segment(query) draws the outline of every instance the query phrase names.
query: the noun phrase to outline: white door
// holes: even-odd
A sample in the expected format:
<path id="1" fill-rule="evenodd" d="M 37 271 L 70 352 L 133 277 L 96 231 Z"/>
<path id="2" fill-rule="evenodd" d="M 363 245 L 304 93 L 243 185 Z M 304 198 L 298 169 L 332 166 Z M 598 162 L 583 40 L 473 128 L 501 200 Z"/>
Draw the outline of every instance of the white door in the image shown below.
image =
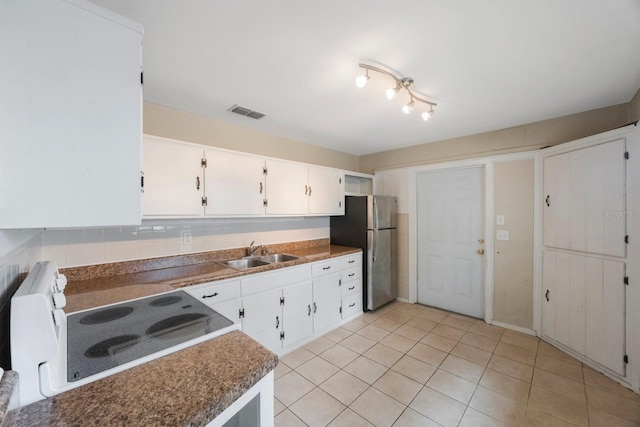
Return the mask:
<path id="1" fill-rule="evenodd" d="M 244 317 L 242 320 L 242 328 L 243 332 L 273 352 L 278 352 L 281 347 L 280 333 L 282 330 L 282 308 L 280 302 L 280 298 L 283 294 L 280 288 L 250 295 L 242 298 L 242 304 L 244 311 Z"/>
<path id="2" fill-rule="evenodd" d="M 308 214 L 336 215 L 341 213 L 341 180 L 340 171 L 336 169 L 309 166 L 308 177 L 309 187 Z"/>
<path id="3" fill-rule="evenodd" d="M 284 346 L 291 346 L 309 336 L 313 333 L 312 300 L 312 282 L 310 280 L 290 286 L 283 288 L 283 294 L 284 300 L 283 313 Z"/>
<path id="4" fill-rule="evenodd" d="M 417 174 L 417 228 L 418 302 L 426 305 L 433 306 L 479 318 L 484 317 L 484 234 L 483 221 L 484 167 L 479 167 L 421 173 Z"/>
<path id="5" fill-rule="evenodd" d="M 314 328 L 314 332 L 325 330 L 331 326 L 337 324 L 341 318 L 341 281 L 341 272 L 335 272 L 313 280 L 313 308 L 314 318 L 313 322 Z"/>
<path id="6" fill-rule="evenodd" d="M 207 161 L 207 166 L 205 170 L 205 189 L 207 198 L 206 215 L 228 215 L 241 216 L 250 215 L 255 216 L 264 215 L 265 209 L 263 203 L 265 196 L 265 187 L 263 169 L 266 163 L 263 158 L 220 150 L 214 150 L 206 149 L 205 153 Z"/>
<path id="7" fill-rule="evenodd" d="M 201 162 L 203 155 L 203 150 L 198 147 L 173 141 L 144 136 L 144 168 L 143 216 L 203 216 L 202 198 L 204 194 L 204 186 Z"/>
<path id="8" fill-rule="evenodd" d="M 268 159 L 267 164 L 266 186 L 268 203 L 266 209 L 266 214 L 273 215 L 306 215 L 308 211 L 308 169 L 307 165 L 291 162 Z"/>

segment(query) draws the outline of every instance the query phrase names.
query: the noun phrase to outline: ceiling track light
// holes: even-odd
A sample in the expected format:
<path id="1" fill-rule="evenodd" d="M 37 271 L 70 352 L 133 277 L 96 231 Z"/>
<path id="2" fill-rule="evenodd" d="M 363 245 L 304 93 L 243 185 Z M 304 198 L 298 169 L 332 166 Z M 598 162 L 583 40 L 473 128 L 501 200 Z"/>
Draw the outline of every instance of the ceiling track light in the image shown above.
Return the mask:
<path id="1" fill-rule="evenodd" d="M 390 88 L 385 91 L 386 98 L 390 100 L 394 98 L 401 90 L 405 90 L 409 96 L 410 100 L 407 104 L 402 107 L 402 111 L 406 114 L 410 114 L 414 106 L 416 101 L 429 106 L 429 110 L 422 113 L 421 116 L 425 122 L 427 120 L 434 114 L 434 108 L 437 104 L 426 99 L 425 96 L 414 91 L 410 88 L 414 81 L 410 78 L 401 78 L 386 70 L 378 67 L 362 63 L 360 63 L 359 67 L 365 69 L 365 74 L 357 77 L 356 82 L 357 87 L 361 88 L 365 86 L 369 79 L 369 70 L 374 71 L 392 78 L 396 83 L 395 87 Z"/>

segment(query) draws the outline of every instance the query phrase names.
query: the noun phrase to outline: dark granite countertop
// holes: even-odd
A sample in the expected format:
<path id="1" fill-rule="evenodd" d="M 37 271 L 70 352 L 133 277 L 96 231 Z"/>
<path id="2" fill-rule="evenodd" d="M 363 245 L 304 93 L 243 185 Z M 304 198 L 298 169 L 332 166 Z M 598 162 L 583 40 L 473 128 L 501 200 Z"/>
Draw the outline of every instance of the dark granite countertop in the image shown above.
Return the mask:
<path id="1" fill-rule="evenodd" d="M 241 332 L 234 331 L 213 339 L 55 396 L 9 412 L 11 425 L 28 426 L 114 425 L 141 426 L 180 425 L 205 426 L 272 370 L 277 366 L 277 356 Z"/>
<path id="2" fill-rule="evenodd" d="M 296 260 L 271 264 L 246 270 L 236 270 L 220 264 L 222 260 L 240 258 L 245 254 L 243 249 L 217 251 L 205 253 L 99 265 L 61 269 L 67 275 L 69 282 L 65 291 L 67 299 L 67 313 L 164 292 L 193 285 L 243 276 L 307 263 L 360 252 L 358 248 L 330 245 L 323 238 L 322 241 L 300 242 L 270 246 L 270 253 L 286 253 L 300 257 Z"/>

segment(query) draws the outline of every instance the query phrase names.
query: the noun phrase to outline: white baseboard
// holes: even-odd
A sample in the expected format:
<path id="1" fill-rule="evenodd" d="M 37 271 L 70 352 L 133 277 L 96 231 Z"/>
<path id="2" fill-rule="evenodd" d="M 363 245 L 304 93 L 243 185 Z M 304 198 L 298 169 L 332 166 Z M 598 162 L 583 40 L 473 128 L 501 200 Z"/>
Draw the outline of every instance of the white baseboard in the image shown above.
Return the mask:
<path id="1" fill-rule="evenodd" d="M 530 335 L 535 336 L 537 336 L 537 332 L 531 329 L 513 325 L 493 320 L 491 323 L 492 325 L 519 332 Z"/>
<path id="2" fill-rule="evenodd" d="M 409 303 L 409 300 L 407 298 L 397 297 L 396 296 L 396 301 L 402 302 L 405 303 Z"/>

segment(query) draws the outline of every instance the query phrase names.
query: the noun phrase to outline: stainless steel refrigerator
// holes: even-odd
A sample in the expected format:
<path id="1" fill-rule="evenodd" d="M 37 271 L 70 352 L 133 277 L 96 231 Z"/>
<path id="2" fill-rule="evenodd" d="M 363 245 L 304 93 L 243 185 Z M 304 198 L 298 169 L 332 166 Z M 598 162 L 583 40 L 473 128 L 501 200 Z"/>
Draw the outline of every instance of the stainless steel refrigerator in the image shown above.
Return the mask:
<path id="1" fill-rule="evenodd" d="M 358 247 L 363 250 L 363 307 L 364 311 L 373 310 L 395 299 L 397 295 L 397 231 L 396 227 L 397 211 L 397 198 L 384 196 L 345 196 L 345 215 L 330 217 L 330 236 L 331 244 Z"/>

